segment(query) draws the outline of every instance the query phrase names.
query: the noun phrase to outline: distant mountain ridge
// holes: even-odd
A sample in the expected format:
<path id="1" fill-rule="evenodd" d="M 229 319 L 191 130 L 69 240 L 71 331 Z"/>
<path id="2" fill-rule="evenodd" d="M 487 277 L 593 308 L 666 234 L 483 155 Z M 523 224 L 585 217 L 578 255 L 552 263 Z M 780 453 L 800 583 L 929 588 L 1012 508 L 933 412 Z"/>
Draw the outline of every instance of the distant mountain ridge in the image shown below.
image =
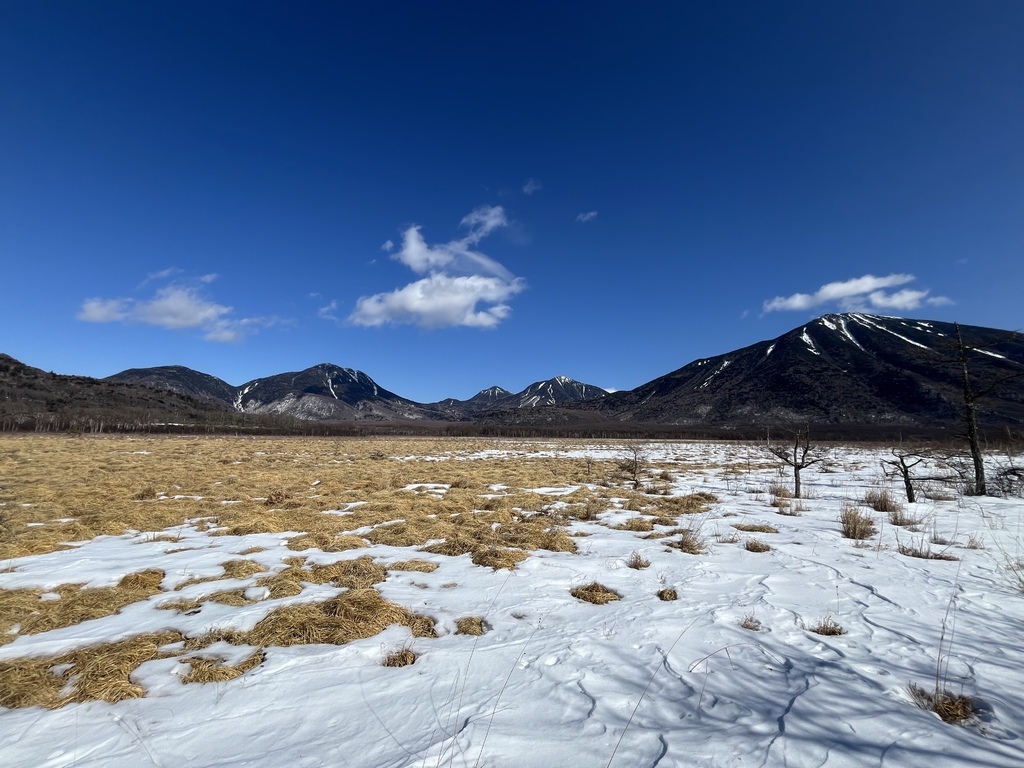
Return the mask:
<path id="1" fill-rule="evenodd" d="M 605 396 L 606 390 L 562 376 L 534 383 L 521 392 L 513 394 L 498 386 L 485 389 L 465 401 L 450 399 L 428 404 L 414 402 L 379 386 L 371 377 L 360 371 L 325 362 L 299 372 L 289 372 L 252 380 L 235 388 L 220 379 L 182 366 L 167 366 L 125 370 L 106 379 L 110 381 L 162 389 L 218 404 L 225 408 L 243 413 L 274 414 L 314 421 L 389 420 L 423 420 L 462 421 L 487 411 L 520 408 L 527 408 L 587 400 Z"/>
<path id="2" fill-rule="evenodd" d="M 105 379 L 48 374 L 0 354 L 0 417 L 4 429 L 42 423 L 45 430 L 71 428 L 86 421 L 134 429 L 149 424 L 190 424 L 213 429 L 304 430 L 303 424 L 321 424 L 335 431 L 373 422 L 406 430 L 447 430 L 454 421 L 488 433 L 525 434 L 524 429 L 615 432 L 621 428 L 646 430 L 652 434 L 692 434 L 694 430 L 711 429 L 720 434 L 760 434 L 769 425 L 811 424 L 835 427 L 830 434 L 865 434 L 864 429 L 903 435 L 903 428 L 922 428 L 928 433 L 959 434 L 964 412 L 963 368 L 958 361 L 957 331 L 962 335 L 971 390 L 986 393 L 979 403 L 979 421 L 985 428 L 1024 429 L 1024 336 L 1016 332 L 940 322 L 848 313 L 825 315 L 774 338 L 717 356 L 700 359 L 629 391 L 611 392 L 561 376 L 533 383 L 517 394 L 493 385 L 466 400 L 451 399 L 420 404 L 383 388 L 364 372 L 324 362 L 304 370 L 258 378 L 236 387 L 217 378 L 179 365 L 130 369 Z"/>

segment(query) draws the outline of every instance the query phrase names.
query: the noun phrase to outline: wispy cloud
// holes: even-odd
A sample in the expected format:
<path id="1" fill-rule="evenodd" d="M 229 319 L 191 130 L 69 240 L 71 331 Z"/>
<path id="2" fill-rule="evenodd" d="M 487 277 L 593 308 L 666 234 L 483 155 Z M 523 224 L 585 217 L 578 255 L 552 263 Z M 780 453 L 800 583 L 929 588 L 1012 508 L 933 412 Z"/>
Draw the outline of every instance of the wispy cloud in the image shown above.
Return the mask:
<path id="1" fill-rule="evenodd" d="M 577 215 L 576 221 L 582 223 L 588 222 L 592 220 L 597 217 L 598 213 L 597 211 L 591 211 L 587 212 L 584 212 Z"/>
<path id="2" fill-rule="evenodd" d="M 870 274 L 848 280 L 825 284 L 812 294 L 796 293 L 784 297 L 778 296 L 763 303 L 763 312 L 794 310 L 805 310 L 824 305 L 834 304 L 844 311 L 881 310 L 910 311 L 925 305 L 936 306 L 952 304 L 952 300 L 943 296 L 929 296 L 930 290 L 904 288 L 894 292 L 886 290 L 916 281 L 915 275 L 902 273 L 878 277 Z"/>
<path id="3" fill-rule="evenodd" d="M 541 181 L 530 177 L 524 184 L 522 188 L 523 193 L 528 196 L 542 189 L 543 185 Z"/>
<path id="4" fill-rule="evenodd" d="M 204 340 L 219 342 L 236 342 L 259 329 L 279 322 L 274 318 L 233 318 L 233 308 L 218 303 L 204 296 L 199 286 L 211 284 L 217 278 L 213 273 L 199 277 L 191 283 L 174 282 L 157 289 L 152 297 L 107 299 L 96 297 L 86 299 L 76 314 L 77 319 L 85 322 L 104 323 L 114 322 L 149 325 L 170 330 L 197 329 L 202 331 Z M 142 285 L 177 274 L 181 271 L 172 269 L 149 275 Z"/>
<path id="5" fill-rule="evenodd" d="M 334 321 L 338 320 L 336 313 L 338 307 L 338 303 L 336 300 L 332 300 L 329 304 L 318 309 L 318 318 Z"/>
<path id="6" fill-rule="evenodd" d="M 469 230 L 463 238 L 432 246 L 426 242 L 418 225 L 409 226 L 404 232 L 401 247 L 390 256 L 424 277 L 394 291 L 359 298 L 348 321 L 356 325 L 371 327 L 393 324 L 411 324 L 433 329 L 459 326 L 493 328 L 512 312 L 506 301 L 525 288 L 525 282 L 513 274 L 497 261 L 476 249 L 479 242 L 499 228 L 509 226 L 502 206 L 483 206 L 473 210 L 463 218 L 460 224 Z"/>

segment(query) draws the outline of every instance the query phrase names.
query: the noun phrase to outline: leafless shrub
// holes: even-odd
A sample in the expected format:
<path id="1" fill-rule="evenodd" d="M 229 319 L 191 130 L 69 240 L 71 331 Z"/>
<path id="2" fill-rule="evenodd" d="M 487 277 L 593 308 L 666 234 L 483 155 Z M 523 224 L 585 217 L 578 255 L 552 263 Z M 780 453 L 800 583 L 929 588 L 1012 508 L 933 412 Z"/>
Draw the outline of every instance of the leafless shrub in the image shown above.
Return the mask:
<path id="1" fill-rule="evenodd" d="M 869 515 L 861 513 L 856 504 L 844 502 L 839 518 L 841 526 L 841 535 L 845 538 L 858 540 L 867 539 L 873 536 L 875 532 L 874 522 Z"/>

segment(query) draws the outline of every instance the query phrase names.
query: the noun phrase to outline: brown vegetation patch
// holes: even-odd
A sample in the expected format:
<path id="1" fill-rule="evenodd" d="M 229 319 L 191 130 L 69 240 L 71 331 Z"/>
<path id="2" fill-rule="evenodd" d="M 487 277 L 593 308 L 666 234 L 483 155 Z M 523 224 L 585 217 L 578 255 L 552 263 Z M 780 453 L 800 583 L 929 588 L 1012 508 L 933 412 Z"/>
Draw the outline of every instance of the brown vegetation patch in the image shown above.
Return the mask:
<path id="1" fill-rule="evenodd" d="M 767 533 L 772 534 L 779 532 L 779 530 L 773 526 L 763 523 L 752 524 L 742 523 L 736 523 L 731 526 L 739 531 L 746 532 Z"/>
<path id="2" fill-rule="evenodd" d="M 673 588 L 665 588 L 657 591 L 657 597 L 663 601 L 674 601 L 678 599 L 678 592 Z"/>
<path id="3" fill-rule="evenodd" d="M 757 539 L 750 538 L 746 540 L 744 544 L 744 549 L 751 552 L 760 553 L 771 551 L 772 548 L 767 544 Z"/>
<path id="4" fill-rule="evenodd" d="M 160 585 L 165 575 L 163 571 L 153 569 L 127 574 L 116 586 L 83 589 L 80 585 L 71 584 L 61 585 L 50 593 L 57 595 L 60 599 L 44 599 L 42 590 L 28 589 L 0 590 L 0 644 L 12 641 L 17 636 L 9 631 L 18 625 L 20 634 L 35 634 L 78 624 L 117 613 L 127 605 L 147 599 L 161 591 Z"/>
<path id="5" fill-rule="evenodd" d="M 457 629 L 456 634 L 477 636 L 485 634 L 486 629 L 485 623 L 482 617 L 474 616 L 459 618 L 456 623 Z"/>
<path id="6" fill-rule="evenodd" d="M 495 570 L 504 569 L 513 570 L 519 563 L 526 559 L 529 555 L 521 550 L 496 547 L 485 547 L 474 552 L 472 562 L 477 565 L 491 568 Z"/>
<path id="7" fill-rule="evenodd" d="M 846 634 L 846 630 L 840 625 L 830 616 L 826 616 L 813 626 L 808 627 L 808 630 L 816 634 L 827 636 L 837 636 Z"/>
<path id="8" fill-rule="evenodd" d="M 845 502 L 842 507 L 839 517 L 839 521 L 841 525 L 841 535 L 845 538 L 860 540 L 871 538 L 875 532 L 875 525 L 871 516 L 860 512 L 856 504 Z"/>
<path id="9" fill-rule="evenodd" d="M 597 582 L 592 582 L 582 586 L 571 588 L 570 593 L 579 600 L 599 605 L 607 604 L 607 603 L 621 599 L 621 595 L 613 590 Z"/>
<path id="10" fill-rule="evenodd" d="M 228 665 L 224 663 L 224 659 L 217 656 L 204 656 L 185 658 L 185 662 L 190 665 L 190 671 L 181 678 L 183 683 L 197 683 L 224 682 L 238 678 L 246 672 L 259 666 L 265 661 L 266 655 L 263 650 L 259 649 L 237 665 Z"/>
<path id="11" fill-rule="evenodd" d="M 929 691 L 914 683 L 908 685 L 908 691 L 916 704 L 920 707 L 936 713 L 944 722 L 952 724 L 964 724 L 976 719 L 977 710 L 972 700 L 964 695 L 954 695 L 942 690 L 937 689 Z"/>
<path id="12" fill-rule="evenodd" d="M 387 653 L 382 660 L 381 665 L 387 667 L 402 667 L 414 664 L 419 655 L 410 648 L 406 647 L 405 648 Z"/>
<path id="13" fill-rule="evenodd" d="M 419 559 L 413 559 L 396 562 L 387 566 L 388 571 L 434 572 L 438 567 L 437 564 L 430 561 Z"/>

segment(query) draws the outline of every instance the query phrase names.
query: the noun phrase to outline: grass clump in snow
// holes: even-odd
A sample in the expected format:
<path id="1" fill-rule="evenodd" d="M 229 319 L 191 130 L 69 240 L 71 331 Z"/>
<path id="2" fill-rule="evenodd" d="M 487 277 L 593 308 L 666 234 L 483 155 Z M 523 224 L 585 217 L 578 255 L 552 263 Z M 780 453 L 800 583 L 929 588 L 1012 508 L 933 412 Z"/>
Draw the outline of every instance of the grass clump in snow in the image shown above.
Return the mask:
<path id="1" fill-rule="evenodd" d="M 579 600 L 599 605 L 603 605 L 621 599 L 621 595 L 613 590 L 595 581 L 582 586 L 575 587 L 570 590 L 570 593 Z"/>
<path id="2" fill-rule="evenodd" d="M 745 541 L 744 548 L 745 550 L 756 553 L 762 553 L 771 551 L 772 547 L 756 538 L 750 538 Z"/>
<path id="3" fill-rule="evenodd" d="M 731 526 L 739 531 L 746 532 L 768 533 L 773 534 L 779 532 L 777 528 L 768 524 L 762 523 L 752 524 L 736 523 Z"/>
<path id="4" fill-rule="evenodd" d="M 680 529 L 674 532 L 681 537 L 676 541 L 670 542 L 669 546 L 680 550 L 688 554 L 698 555 L 706 552 L 706 540 L 700 533 L 698 527 L 689 527 L 691 528 Z"/>
<path id="5" fill-rule="evenodd" d="M 827 636 L 837 636 L 846 634 L 846 630 L 833 619 L 829 614 L 823 618 L 815 625 L 808 627 L 808 630 L 816 634 Z"/>
<path id="6" fill-rule="evenodd" d="M 965 724 L 975 719 L 977 711 L 971 699 L 963 695 L 953 695 L 941 689 L 928 690 L 911 682 L 908 687 L 908 691 L 915 703 L 920 707 L 931 711 L 938 715 L 944 722 L 952 724 Z"/>
<path id="7" fill-rule="evenodd" d="M 657 592 L 657 597 L 663 601 L 674 601 L 678 599 L 678 594 L 676 589 L 672 588 L 663 588 Z"/>
<path id="8" fill-rule="evenodd" d="M 863 503 L 878 512 L 891 513 L 902 511 L 902 506 L 892 495 L 887 488 L 869 490 L 865 495 Z"/>
<path id="9" fill-rule="evenodd" d="M 634 550 L 627 559 L 626 562 L 627 567 L 637 570 L 645 569 L 651 565 L 650 561 L 638 552 Z"/>
<path id="10" fill-rule="evenodd" d="M 521 550 L 496 547 L 485 547 L 473 553 L 472 562 L 477 565 L 491 568 L 495 570 L 503 569 L 514 570 L 518 564 L 528 557 L 528 553 Z"/>
<path id="11" fill-rule="evenodd" d="M 456 634 L 464 635 L 479 636 L 484 634 L 486 630 L 486 626 L 482 617 L 476 616 L 460 617 L 456 623 L 457 630 Z"/>
<path id="12" fill-rule="evenodd" d="M 860 511 L 857 505 L 849 502 L 844 502 L 838 519 L 841 526 L 841 535 L 845 538 L 859 540 L 871 538 L 875 532 L 874 522 L 870 515 L 865 514 Z"/>
<path id="13" fill-rule="evenodd" d="M 435 563 L 421 559 L 413 559 L 396 562 L 387 566 L 387 570 L 392 571 L 424 572 L 427 573 L 435 571 L 439 566 Z"/>
<path id="14" fill-rule="evenodd" d="M 402 667 L 412 665 L 419 656 L 411 647 L 403 647 L 403 648 L 386 653 L 381 661 L 381 665 L 385 667 Z"/>
<path id="15" fill-rule="evenodd" d="M 911 557 L 922 559 L 949 561 L 956 561 L 960 559 L 951 553 L 946 551 L 933 551 L 922 539 L 917 542 L 904 543 L 898 540 L 897 547 L 899 553 Z"/>
<path id="16" fill-rule="evenodd" d="M 888 511 L 888 520 L 891 525 L 899 527 L 910 527 L 922 524 L 922 519 L 914 516 L 907 512 L 901 505 L 895 509 Z"/>
<path id="17" fill-rule="evenodd" d="M 48 593 L 31 589 L 0 590 L 0 644 L 13 641 L 16 635 L 9 631 L 17 626 L 19 634 L 35 634 L 73 625 L 115 614 L 127 605 L 144 600 L 161 592 L 161 583 L 165 575 L 161 570 L 151 569 L 127 574 L 113 587 L 84 588 L 75 584 L 65 584 Z"/>
<path id="18" fill-rule="evenodd" d="M 200 656 L 183 659 L 190 667 L 190 671 L 181 678 L 184 684 L 194 683 L 226 682 L 237 678 L 260 665 L 267 659 L 264 650 L 257 649 L 248 657 L 236 665 L 229 665 L 225 663 L 223 658 L 218 656 Z"/>
<path id="19" fill-rule="evenodd" d="M 168 645 L 180 642 L 185 638 L 176 631 L 138 635 L 117 642 L 93 645 L 53 657 L 16 659 L 0 662 L 0 706 L 14 708 L 34 706 L 56 709 L 66 704 L 93 701 L 115 702 L 144 696 L 144 690 L 131 679 L 131 674 L 142 664 L 153 659 L 174 657 L 178 652 L 162 649 Z"/>
<path id="20" fill-rule="evenodd" d="M 747 614 L 739 623 L 740 627 L 749 631 L 758 632 L 762 631 L 763 627 L 761 622 L 751 614 Z"/>

